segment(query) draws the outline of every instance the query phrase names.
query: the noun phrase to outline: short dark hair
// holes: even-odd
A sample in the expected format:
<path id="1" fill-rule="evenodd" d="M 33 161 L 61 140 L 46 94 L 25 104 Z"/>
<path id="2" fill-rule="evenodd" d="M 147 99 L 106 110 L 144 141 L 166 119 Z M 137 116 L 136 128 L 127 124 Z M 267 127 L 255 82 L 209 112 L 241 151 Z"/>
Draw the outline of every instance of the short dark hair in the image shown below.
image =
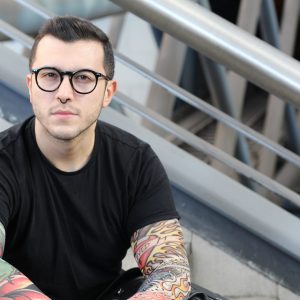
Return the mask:
<path id="1" fill-rule="evenodd" d="M 41 27 L 32 47 L 31 52 L 29 59 L 29 67 L 31 70 L 36 53 L 38 45 L 42 38 L 46 36 L 46 35 L 50 35 L 60 40 L 67 42 L 71 42 L 81 40 L 91 40 L 100 42 L 102 44 L 104 52 L 104 60 L 103 64 L 107 76 L 111 79 L 113 78 L 115 65 L 113 51 L 112 46 L 107 36 L 104 32 L 89 21 L 78 17 L 70 16 L 65 16 L 63 17 L 59 16 L 53 18 L 49 20 Z"/>

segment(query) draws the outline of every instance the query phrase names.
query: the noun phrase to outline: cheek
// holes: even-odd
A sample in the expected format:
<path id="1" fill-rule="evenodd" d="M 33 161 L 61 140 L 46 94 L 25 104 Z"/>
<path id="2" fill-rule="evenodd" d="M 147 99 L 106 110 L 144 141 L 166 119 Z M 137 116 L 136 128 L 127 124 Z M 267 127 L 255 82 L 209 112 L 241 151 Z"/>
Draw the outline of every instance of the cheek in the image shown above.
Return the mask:
<path id="1" fill-rule="evenodd" d="M 93 120 L 99 117 L 101 111 L 102 105 L 102 101 L 100 101 L 96 99 L 89 99 L 90 101 L 80 107 L 81 112 L 86 116 L 84 117 L 90 120 Z"/>
<path id="2" fill-rule="evenodd" d="M 30 101 L 34 111 L 38 110 L 40 111 L 47 108 L 48 107 L 53 97 L 50 92 L 49 94 L 37 89 L 32 89 L 31 92 L 30 97 Z"/>
<path id="3" fill-rule="evenodd" d="M 81 108 L 83 109 L 88 113 L 94 115 L 92 114 L 96 114 L 100 112 L 101 110 L 101 102 L 99 101 L 97 102 L 93 102 L 87 103 Z"/>
<path id="4" fill-rule="evenodd" d="M 103 102 L 103 94 L 97 93 L 97 95 L 92 95 L 89 97 L 84 97 L 80 102 L 80 106 L 82 109 L 90 112 L 97 111 L 101 110 Z M 76 103 L 76 98 L 75 101 Z"/>
<path id="5" fill-rule="evenodd" d="M 35 115 L 38 116 L 36 115 L 41 115 L 43 113 L 43 109 L 41 105 L 41 103 L 38 103 L 40 102 L 34 100 L 35 98 L 34 96 L 32 100 L 31 98 L 31 101 L 32 109 Z"/>

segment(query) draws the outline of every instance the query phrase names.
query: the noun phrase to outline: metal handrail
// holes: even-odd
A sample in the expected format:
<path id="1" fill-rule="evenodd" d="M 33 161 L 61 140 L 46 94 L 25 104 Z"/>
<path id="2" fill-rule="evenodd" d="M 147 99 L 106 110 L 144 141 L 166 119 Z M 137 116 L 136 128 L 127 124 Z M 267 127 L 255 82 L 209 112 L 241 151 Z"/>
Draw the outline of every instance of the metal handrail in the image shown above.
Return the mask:
<path id="1" fill-rule="evenodd" d="M 138 103 L 119 91 L 114 97 L 115 100 L 132 111 L 142 116 L 155 124 L 203 153 L 212 157 L 225 164 L 240 174 L 251 180 L 253 180 L 259 184 L 267 188 L 276 194 L 290 201 L 300 207 L 300 196 L 296 193 L 252 168 L 226 153 L 215 146 L 198 137 L 190 132 L 164 117 L 142 105 Z"/>
<path id="2" fill-rule="evenodd" d="M 111 0 L 115 3 L 128 10 L 157 27 L 178 39 L 192 48 L 212 59 L 225 65 L 250 81 L 278 97 L 299 107 L 300 105 L 300 66 L 299 62 L 231 23 L 191 1 L 183 0 Z"/>
<path id="3" fill-rule="evenodd" d="M 6 22 L 0 19 L 0 32 L 1 32 L 8 37 L 9 37 L 17 41 L 25 47 L 30 49 L 32 47 L 34 39 L 29 36 Z"/>
<path id="4" fill-rule="evenodd" d="M 211 105 L 168 80 L 162 76 L 151 71 L 133 61 L 124 55 L 115 50 L 115 56 L 117 61 L 121 62 L 128 67 L 165 89 L 172 94 L 194 107 L 204 112 L 213 118 L 233 129 L 259 144 L 267 148 L 281 157 L 299 167 L 300 157 L 294 153 L 247 126 L 238 120 L 233 118 Z"/>
<path id="5" fill-rule="evenodd" d="M 21 0 L 13 0 L 16 2 L 25 7 L 29 9 L 40 16 L 46 19 L 48 18 L 55 17 L 55 14 L 52 12 L 46 9 L 40 5 L 36 4 L 38 3 L 33 3 L 32 1 L 28 0 L 25 1 Z"/>
<path id="6" fill-rule="evenodd" d="M 12 0 L 15 2 L 32 11 L 41 17 L 45 19 L 48 19 L 56 16 L 56 14 L 44 7 L 30 0 Z M 118 14 L 123 13 L 122 9 L 120 7 L 120 11 L 116 11 L 109 14 L 108 15 Z M 100 17 L 104 17 L 107 16 L 107 15 L 103 15 Z"/>

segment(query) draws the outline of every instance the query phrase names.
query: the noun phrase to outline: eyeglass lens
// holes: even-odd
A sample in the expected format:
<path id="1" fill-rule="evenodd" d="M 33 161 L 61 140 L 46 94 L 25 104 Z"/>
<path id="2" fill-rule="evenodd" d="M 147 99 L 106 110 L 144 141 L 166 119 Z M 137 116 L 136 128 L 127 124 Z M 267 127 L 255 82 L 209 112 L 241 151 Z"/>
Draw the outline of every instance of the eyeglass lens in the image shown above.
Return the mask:
<path id="1" fill-rule="evenodd" d="M 88 93 L 92 91 L 95 87 L 97 83 L 97 79 L 94 73 L 86 70 L 82 70 L 84 71 L 79 71 L 75 73 L 71 76 L 71 80 L 74 90 L 80 93 Z M 62 75 L 58 71 L 51 69 L 44 68 L 39 71 L 37 75 L 37 82 L 40 88 L 46 91 L 53 91 L 57 89 L 60 85 L 63 79 Z"/>

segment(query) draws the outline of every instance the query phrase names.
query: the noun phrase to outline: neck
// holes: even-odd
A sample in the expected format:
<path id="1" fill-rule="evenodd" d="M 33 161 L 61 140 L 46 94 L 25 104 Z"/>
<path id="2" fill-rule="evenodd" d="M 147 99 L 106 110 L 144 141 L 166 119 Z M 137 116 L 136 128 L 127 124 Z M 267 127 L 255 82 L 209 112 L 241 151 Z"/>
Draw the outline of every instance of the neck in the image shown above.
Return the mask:
<path id="1" fill-rule="evenodd" d="M 95 126 L 91 126 L 90 128 L 73 139 L 68 140 L 58 139 L 54 137 L 47 131 L 36 121 L 35 130 L 36 140 L 39 148 L 45 157 L 58 169 L 65 172 L 71 172 L 79 170 L 86 165 L 89 160 L 94 147 L 95 139 Z"/>

